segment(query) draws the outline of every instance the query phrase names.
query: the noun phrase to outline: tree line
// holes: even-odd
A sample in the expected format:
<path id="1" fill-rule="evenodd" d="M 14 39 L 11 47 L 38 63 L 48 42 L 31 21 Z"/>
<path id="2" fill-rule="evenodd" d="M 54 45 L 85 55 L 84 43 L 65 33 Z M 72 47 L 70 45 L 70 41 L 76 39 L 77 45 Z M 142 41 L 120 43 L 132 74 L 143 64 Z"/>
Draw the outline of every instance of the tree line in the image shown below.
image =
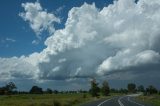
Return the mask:
<path id="1" fill-rule="evenodd" d="M 125 89 L 123 88 L 120 89 L 110 88 L 109 84 L 106 80 L 101 83 L 101 86 L 100 84 L 96 82 L 96 79 L 92 79 L 90 82 L 90 87 L 89 91 L 82 90 L 74 91 L 63 91 L 53 90 L 49 88 L 48 88 L 45 90 L 44 91 L 41 87 L 34 85 L 36 86 L 32 86 L 30 90 L 28 92 L 26 91 L 17 91 L 17 86 L 14 84 L 16 83 L 10 82 L 5 85 L 6 86 L 0 87 L 0 95 L 5 95 L 22 94 L 55 94 L 62 93 L 60 94 L 73 93 L 90 93 L 93 97 L 97 97 L 101 95 L 106 96 L 110 95 L 110 93 L 121 93 L 125 94 L 132 93 L 141 92 L 145 95 L 160 94 L 160 90 L 159 92 L 153 85 L 151 85 L 146 88 L 145 89 L 143 85 L 137 86 L 135 86 L 137 85 L 133 83 L 129 83 Z"/>
<path id="2" fill-rule="evenodd" d="M 89 91 L 82 90 L 74 91 L 72 90 L 68 91 L 64 91 L 52 90 L 51 88 L 47 88 L 45 91 L 44 89 L 40 87 L 35 85 L 31 87 L 32 88 L 28 91 L 18 91 L 17 88 L 16 84 L 14 82 L 10 82 L 8 83 L 4 86 L 0 87 L 0 95 L 6 95 L 21 94 L 58 94 L 59 93 L 64 94 L 71 93 L 69 94 L 74 93 L 86 93 Z"/>
<path id="3" fill-rule="evenodd" d="M 112 88 L 110 89 L 108 82 L 106 80 L 102 82 L 102 84 L 100 87 L 99 85 L 94 78 L 93 80 L 92 78 L 91 85 L 91 89 L 89 91 L 93 97 L 97 97 L 101 94 L 104 96 L 108 96 L 110 92 L 113 93 L 121 93 L 125 94 L 134 93 L 141 92 L 145 95 L 159 94 L 160 96 L 160 91 L 159 91 L 152 85 L 150 85 L 146 88 L 145 89 L 143 85 L 137 86 L 135 85 L 137 84 L 131 83 L 128 84 L 126 89 L 122 88 L 120 89 L 116 89 Z"/>

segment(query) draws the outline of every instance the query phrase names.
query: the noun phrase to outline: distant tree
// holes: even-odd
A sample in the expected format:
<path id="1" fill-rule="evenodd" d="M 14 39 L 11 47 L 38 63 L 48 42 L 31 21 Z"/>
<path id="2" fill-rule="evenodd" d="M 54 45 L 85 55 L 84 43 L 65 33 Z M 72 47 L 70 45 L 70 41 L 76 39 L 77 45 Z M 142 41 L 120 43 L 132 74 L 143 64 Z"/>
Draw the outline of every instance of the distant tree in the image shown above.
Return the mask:
<path id="1" fill-rule="evenodd" d="M 126 89 L 121 88 L 119 91 L 119 93 L 127 94 L 128 92 L 128 90 Z"/>
<path id="2" fill-rule="evenodd" d="M 128 87 L 128 91 L 132 93 L 134 93 L 136 90 L 136 85 L 133 83 L 129 83 L 127 89 Z"/>
<path id="3" fill-rule="evenodd" d="M 46 93 L 51 94 L 52 94 L 53 91 L 51 90 L 53 89 L 47 88 Z"/>
<path id="4" fill-rule="evenodd" d="M 17 88 L 15 84 L 12 82 L 10 82 L 5 86 L 8 91 L 12 91 Z"/>
<path id="5" fill-rule="evenodd" d="M 8 83 L 4 86 L 0 88 L 0 95 L 1 95 L 8 94 L 6 95 L 11 94 L 16 94 L 18 92 L 16 91 L 15 91 L 17 87 L 16 86 L 13 82 L 10 82 Z"/>
<path id="6" fill-rule="evenodd" d="M 58 94 L 60 92 L 58 90 L 54 90 L 53 92 L 54 94 Z M 60 93 L 65 93 L 63 91 Z"/>
<path id="7" fill-rule="evenodd" d="M 114 88 L 111 88 L 110 91 L 112 93 L 118 93 L 118 90 Z"/>
<path id="8" fill-rule="evenodd" d="M 5 88 L 4 86 L 5 92 L 7 94 L 13 94 L 13 90 L 17 89 L 16 85 L 12 82 L 8 82 L 10 83 L 6 84 Z"/>
<path id="9" fill-rule="evenodd" d="M 99 90 L 98 83 L 97 84 L 95 79 L 94 78 L 91 82 L 91 87 L 90 92 L 93 97 L 95 97 L 100 96 L 98 94 Z"/>
<path id="10" fill-rule="evenodd" d="M 1 87 L 0 90 L 0 95 L 4 95 L 6 90 L 5 87 Z"/>
<path id="11" fill-rule="evenodd" d="M 110 89 L 109 85 L 107 81 L 104 81 L 102 85 L 101 92 L 103 93 L 101 94 L 105 96 L 109 95 Z"/>
<path id="12" fill-rule="evenodd" d="M 30 91 L 31 94 L 42 94 L 43 92 L 42 88 L 41 88 L 37 86 L 33 86 Z"/>
<path id="13" fill-rule="evenodd" d="M 146 89 L 147 94 L 151 94 L 149 95 L 154 94 L 158 93 L 158 91 L 154 86 L 151 85 L 147 88 Z"/>
<path id="14" fill-rule="evenodd" d="M 137 87 L 138 91 L 140 92 L 144 92 L 145 90 L 143 85 L 141 85 Z"/>

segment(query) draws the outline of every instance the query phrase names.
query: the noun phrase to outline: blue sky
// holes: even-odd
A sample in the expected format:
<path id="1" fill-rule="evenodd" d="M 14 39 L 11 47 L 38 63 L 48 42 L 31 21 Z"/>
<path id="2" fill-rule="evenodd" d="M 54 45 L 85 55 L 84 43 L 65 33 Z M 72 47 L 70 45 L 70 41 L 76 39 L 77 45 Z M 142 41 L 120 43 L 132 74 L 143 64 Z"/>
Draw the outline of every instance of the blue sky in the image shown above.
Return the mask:
<path id="1" fill-rule="evenodd" d="M 34 2 L 37 0 L 16 0 L 12 1 L 8 0 L 1 0 L 0 3 L 0 15 L 1 13 L 0 27 L 1 31 L 0 32 L 0 50 L 1 48 L 0 56 L 3 57 L 10 57 L 15 56 L 28 55 L 36 51 L 36 52 L 40 52 L 41 51 L 45 48 L 44 43 L 44 42 L 49 35 L 47 32 L 44 32 L 40 35 L 42 35 L 42 39 L 38 45 L 33 45 L 32 42 L 33 40 L 37 39 L 34 32 L 33 31 L 29 26 L 29 24 L 24 21 L 18 14 L 24 10 L 21 6 L 22 3 L 30 2 Z M 47 9 L 48 12 L 52 12 L 57 14 L 55 15 L 59 17 L 62 19 L 60 24 L 56 24 L 55 27 L 57 29 L 64 28 L 64 24 L 66 20 L 68 15 L 68 11 L 73 7 L 77 7 L 81 6 L 85 2 L 90 4 L 95 3 L 97 7 L 101 9 L 103 7 L 113 2 L 112 0 L 75 0 L 53 0 L 55 1 L 50 0 L 44 1 L 46 0 L 40 0 L 40 2 L 43 8 Z M 15 42 L 10 41 L 6 41 L 7 38 L 16 40 L 15 41 Z M 62 8 L 63 9 L 59 12 L 56 12 L 58 8 Z"/>
<path id="2" fill-rule="evenodd" d="M 116 1 L 108 0 L 38 0 L 40 1 L 32 0 L 0 0 L 0 15 L 1 13 L 0 23 L 0 85 L 4 85 L 7 81 L 14 81 L 17 85 L 19 89 L 28 90 L 33 85 L 38 85 L 45 88 L 47 86 L 51 88 L 64 89 L 84 89 L 89 88 L 89 83 L 84 83 L 90 81 L 90 79 L 94 77 L 99 81 L 108 80 L 111 86 L 117 88 L 124 87 L 127 83 L 132 82 L 138 84 L 143 84 L 147 86 L 151 84 L 160 88 L 158 81 L 160 78 L 160 46 L 159 48 L 160 33 L 159 29 L 160 25 L 159 21 L 160 17 L 160 0 L 137 0 L 136 2 L 133 0 L 114 0 Z M 79 83 L 85 84 L 81 87 Z M 23 86 L 24 82 L 27 85 Z"/>

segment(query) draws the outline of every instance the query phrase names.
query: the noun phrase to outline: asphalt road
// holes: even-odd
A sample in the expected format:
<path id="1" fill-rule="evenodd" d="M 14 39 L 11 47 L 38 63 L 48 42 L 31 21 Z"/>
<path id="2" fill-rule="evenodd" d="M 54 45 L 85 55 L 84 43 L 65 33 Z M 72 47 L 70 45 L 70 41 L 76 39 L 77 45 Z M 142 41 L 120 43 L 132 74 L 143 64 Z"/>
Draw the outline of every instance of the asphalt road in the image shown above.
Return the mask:
<path id="1" fill-rule="evenodd" d="M 121 96 L 119 97 L 114 97 L 110 99 L 104 100 L 105 99 L 101 100 L 100 100 L 88 103 L 84 105 L 81 106 L 150 106 L 150 105 L 145 104 L 141 102 L 136 101 L 134 97 L 135 96 Z"/>

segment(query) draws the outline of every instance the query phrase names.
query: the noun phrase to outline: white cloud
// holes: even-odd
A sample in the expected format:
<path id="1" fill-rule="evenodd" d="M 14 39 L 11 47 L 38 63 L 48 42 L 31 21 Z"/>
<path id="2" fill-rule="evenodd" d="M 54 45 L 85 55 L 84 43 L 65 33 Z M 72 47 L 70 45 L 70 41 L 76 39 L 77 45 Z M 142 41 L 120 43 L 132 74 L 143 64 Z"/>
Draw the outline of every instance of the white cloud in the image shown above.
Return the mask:
<path id="1" fill-rule="evenodd" d="M 5 47 L 8 48 L 9 46 L 9 44 L 17 42 L 16 41 L 16 40 L 12 38 L 7 38 L 9 37 L 1 39 L 0 40 L 0 45 L 1 47 Z"/>
<path id="2" fill-rule="evenodd" d="M 16 42 L 16 40 L 11 38 L 6 38 L 6 41 L 12 42 Z"/>
<path id="3" fill-rule="evenodd" d="M 93 76 L 97 73 L 107 74 L 108 72 L 112 72 L 120 70 L 128 69 L 128 71 L 130 67 L 138 67 L 145 64 L 150 64 L 159 63 L 159 51 L 156 51 L 157 46 L 152 44 L 158 41 L 154 38 L 158 38 L 160 33 L 158 29 L 160 25 L 158 22 L 157 17 L 160 17 L 159 13 L 160 9 L 155 8 L 154 13 L 147 13 L 146 9 L 152 10 L 153 8 L 150 8 L 146 5 L 150 5 L 150 2 L 140 0 L 137 4 L 132 0 L 120 0 L 115 2 L 107 7 L 105 7 L 101 10 L 97 9 L 94 4 L 92 5 L 85 4 L 80 7 L 75 7 L 70 10 L 67 21 L 65 25 L 65 29 L 61 30 L 57 30 L 54 35 L 48 38 L 45 43 L 48 47 L 43 51 L 48 51 L 50 60 L 51 61 L 44 65 L 49 65 L 49 71 L 53 66 L 50 64 L 55 62 L 60 55 L 67 59 L 66 64 L 62 64 L 61 71 L 60 69 L 59 73 L 64 73 L 63 70 L 66 70 L 69 74 L 70 77 L 74 76 L 78 67 L 81 67 L 81 71 L 78 72 L 80 76 Z M 151 7 L 158 4 L 153 2 Z M 72 68 L 67 71 L 66 67 L 72 67 Z M 44 71 L 46 69 L 40 68 L 41 71 Z"/>
<path id="4" fill-rule="evenodd" d="M 58 14 L 62 12 L 62 11 L 65 7 L 65 5 L 62 6 L 56 9 L 56 13 Z"/>
<path id="5" fill-rule="evenodd" d="M 21 16 L 25 21 L 29 22 L 30 26 L 37 35 L 37 37 L 41 38 L 40 37 L 39 35 L 40 35 L 42 31 L 46 30 L 51 34 L 53 34 L 54 30 L 55 32 L 54 24 L 55 22 L 60 23 L 60 19 L 55 16 L 54 14 L 50 13 L 48 13 L 46 9 L 44 10 L 41 6 L 39 2 L 38 1 L 34 3 L 22 3 L 22 7 L 24 8 L 25 12 L 20 13 L 19 16 Z"/>
<path id="6" fill-rule="evenodd" d="M 33 39 L 32 44 L 36 45 L 39 44 L 39 40 L 34 40 Z"/>
<path id="7" fill-rule="evenodd" d="M 149 64 L 160 63 L 160 57 L 159 53 L 158 53 L 154 51 L 150 50 L 143 51 L 137 54 L 131 52 L 135 52 L 134 51 L 126 50 L 122 51 L 121 51 L 116 54 L 116 56 L 110 57 L 107 58 L 99 67 L 97 73 L 100 74 L 104 74 L 108 72 L 118 71 L 123 70 L 127 70 L 127 68 L 136 66 L 140 66 L 145 64 Z"/>
<path id="8" fill-rule="evenodd" d="M 21 59 L 35 68 L 36 71 L 32 70 L 28 72 L 34 72 L 31 76 L 40 80 L 45 80 L 77 78 L 81 77 L 82 78 L 90 77 L 99 75 L 106 75 L 118 72 L 123 72 L 127 71 L 127 75 L 134 71 L 138 74 L 137 70 L 134 70 L 134 68 L 139 68 L 142 66 L 154 65 L 152 67 L 156 64 L 160 64 L 160 47 L 158 46 L 160 38 L 160 33 L 159 29 L 160 25 L 159 21 L 160 17 L 160 0 L 155 0 L 151 1 L 147 0 L 139 0 L 137 4 L 132 0 L 119 0 L 100 10 L 96 8 L 94 4 L 90 5 L 85 3 L 85 4 L 79 7 L 74 7 L 69 11 L 67 20 L 64 29 L 56 30 L 52 36 L 48 37 L 45 42 L 46 48 L 39 53 L 34 53 L 28 56 L 22 56 Z M 33 17 L 37 18 L 42 11 L 40 4 L 36 2 L 37 3 L 22 4 L 28 13 L 24 15 L 30 18 L 26 18 L 30 22 L 34 21 L 31 25 L 37 24 L 35 20 L 29 19 Z M 35 28 L 39 29 L 41 25 L 45 27 L 45 23 L 41 23 Z M 39 11 L 34 17 L 31 10 Z M 24 65 L 20 65 L 15 72 L 21 71 L 20 66 Z M 159 67 L 155 67 L 155 70 L 159 71 Z M 147 69 L 144 71 L 152 71 L 152 69 Z M 19 58 L 14 61 L 20 61 Z M 55 17 L 50 18 L 54 20 L 55 20 Z M 13 67 L 11 63 L 8 65 Z M 135 78 L 136 74 L 132 77 Z M 27 15 L 30 13 L 33 15 Z M 7 60 L 10 61 L 9 57 Z M 5 67 L 7 65 L 2 65 Z M 46 15 L 49 13 L 45 13 Z M 13 76 L 12 74 L 9 75 Z"/>
<path id="9" fill-rule="evenodd" d="M 25 61 L 21 58 L 13 57 L 11 58 L 0 58 L 0 77 L 1 75 L 0 79 L 5 81 L 6 80 L 21 78 L 34 79 L 36 79 L 37 70 L 32 64 Z"/>
<path id="10" fill-rule="evenodd" d="M 2 39 L 0 39 L 0 43 L 10 43 L 8 42 L 12 43 L 16 42 L 16 40 L 12 38 L 7 38 L 9 37 Z"/>

